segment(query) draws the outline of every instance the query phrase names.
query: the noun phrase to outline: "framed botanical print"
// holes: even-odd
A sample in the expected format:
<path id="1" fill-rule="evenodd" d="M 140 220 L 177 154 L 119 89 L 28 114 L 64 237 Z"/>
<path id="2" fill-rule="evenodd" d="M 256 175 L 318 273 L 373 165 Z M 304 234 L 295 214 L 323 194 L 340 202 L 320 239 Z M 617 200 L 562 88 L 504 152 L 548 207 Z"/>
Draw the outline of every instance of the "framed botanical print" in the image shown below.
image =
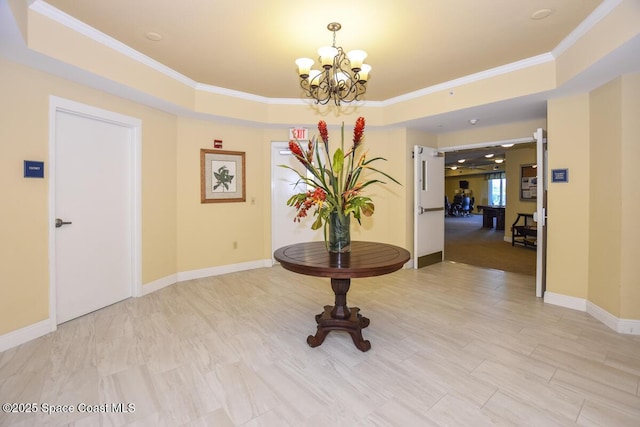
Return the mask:
<path id="1" fill-rule="evenodd" d="M 245 191 L 245 152 L 201 149 L 200 154 L 201 178 L 201 203 L 241 202 L 245 202 L 246 198 Z"/>

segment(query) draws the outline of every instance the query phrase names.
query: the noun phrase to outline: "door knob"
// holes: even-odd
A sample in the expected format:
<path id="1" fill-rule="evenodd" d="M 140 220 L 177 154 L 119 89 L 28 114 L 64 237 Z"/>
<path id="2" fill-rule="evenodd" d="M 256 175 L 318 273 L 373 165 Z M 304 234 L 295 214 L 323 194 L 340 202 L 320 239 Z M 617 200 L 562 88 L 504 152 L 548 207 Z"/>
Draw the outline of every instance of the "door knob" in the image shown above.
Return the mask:
<path id="1" fill-rule="evenodd" d="M 66 222 L 59 218 L 57 218 L 55 222 L 55 227 L 58 228 L 62 227 L 64 225 L 68 225 L 73 223 L 71 222 Z"/>

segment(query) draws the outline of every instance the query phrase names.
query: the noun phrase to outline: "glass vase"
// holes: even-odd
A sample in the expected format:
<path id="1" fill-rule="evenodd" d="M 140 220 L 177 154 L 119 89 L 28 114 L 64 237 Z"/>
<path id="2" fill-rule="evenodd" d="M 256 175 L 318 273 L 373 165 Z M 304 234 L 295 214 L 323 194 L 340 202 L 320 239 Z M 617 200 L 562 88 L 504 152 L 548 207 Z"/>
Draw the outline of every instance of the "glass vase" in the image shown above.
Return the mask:
<path id="1" fill-rule="evenodd" d="M 327 245 L 329 252 L 338 253 L 343 253 L 350 252 L 350 215 L 345 215 L 339 212 L 332 212 L 329 214 L 328 233 Z"/>

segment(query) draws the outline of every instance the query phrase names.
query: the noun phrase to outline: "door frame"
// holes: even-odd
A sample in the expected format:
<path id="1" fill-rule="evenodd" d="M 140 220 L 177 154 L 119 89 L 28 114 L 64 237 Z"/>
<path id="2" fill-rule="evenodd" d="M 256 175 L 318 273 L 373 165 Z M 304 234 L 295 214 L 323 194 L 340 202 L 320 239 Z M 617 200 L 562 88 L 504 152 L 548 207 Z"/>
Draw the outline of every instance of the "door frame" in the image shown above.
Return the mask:
<path id="1" fill-rule="evenodd" d="M 537 190 L 537 194 L 536 217 L 541 216 L 545 222 L 544 226 L 540 227 L 546 232 L 546 206 L 543 210 L 543 195 L 546 188 L 546 158 L 542 157 L 545 143 L 546 145 L 546 130 L 539 128 L 533 132 L 531 137 L 518 138 L 508 140 L 487 142 L 449 147 L 438 148 L 438 151 L 444 153 L 458 150 L 490 147 L 505 144 L 509 144 L 536 143 L 536 156 L 538 160 L 542 158 L 544 161 L 543 168 L 539 168 L 538 173 L 538 178 L 543 177 L 543 185 L 538 185 Z M 544 296 L 544 290 L 546 282 L 546 244 L 542 245 L 538 244 L 536 248 L 536 297 L 541 298 Z M 543 135 L 543 138 L 536 138 L 537 135 Z M 546 238 L 546 234 L 542 239 Z"/>
<path id="2" fill-rule="evenodd" d="M 546 132 L 543 128 L 539 128 L 532 134 L 536 142 L 537 173 L 536 202 L 537 200 L 536 211 L 537 231 L 536 254 L 536 296 L 543 299 L 546 289 L 546 260 L 547 248 L 546 244 L 547 232 L 547 201 L 548 179 L 547 143 Z"/>
<path id="3" fill-rule="evenodd" d="M 142 121 L 139 119 L 51 95 L 49 99 L 49 241 L 49 320 L 52 332 L 57 329 L 57 303 L 56 264 L 56 230 L 55 226 L 56 210 L 56 182 L 55 178 L 56 166 L 56 123 L 57 113 L 62 112 L 121 126 L 131 129 L 130 162 L 130 172 L 133 187 L 131 193 L 130 206 L 132 230 L 130 238 L 131 252 L 133 256 L 131 268 L 131 295 L 137 297 L 142 295 L 142 258 L 141 254 L 142 242 L 142 196 L 141 191 L 142 169 L 142 152 L 141 133 Z"/>

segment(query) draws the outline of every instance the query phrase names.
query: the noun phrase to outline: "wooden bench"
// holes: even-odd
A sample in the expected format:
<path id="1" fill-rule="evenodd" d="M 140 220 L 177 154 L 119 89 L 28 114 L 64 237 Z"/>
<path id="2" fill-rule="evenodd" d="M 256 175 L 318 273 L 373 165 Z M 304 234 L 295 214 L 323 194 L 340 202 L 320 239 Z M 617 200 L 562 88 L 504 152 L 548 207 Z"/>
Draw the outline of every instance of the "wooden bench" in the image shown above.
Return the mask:
<path id="1" fill-rule="evenodd" d="M 511 225 L 512 237 L 512 247 L 516 244 L 522 245 L 526 247 L 535 248 L 537 243 L 537 229 L 536 225 L 528 222 L 529 219 L 533 220 L 533 214 L 523 213 L 518 213 L 516 221 Z M 523 223 L 519 224 L 521 219 L 523 219 Z"/>

